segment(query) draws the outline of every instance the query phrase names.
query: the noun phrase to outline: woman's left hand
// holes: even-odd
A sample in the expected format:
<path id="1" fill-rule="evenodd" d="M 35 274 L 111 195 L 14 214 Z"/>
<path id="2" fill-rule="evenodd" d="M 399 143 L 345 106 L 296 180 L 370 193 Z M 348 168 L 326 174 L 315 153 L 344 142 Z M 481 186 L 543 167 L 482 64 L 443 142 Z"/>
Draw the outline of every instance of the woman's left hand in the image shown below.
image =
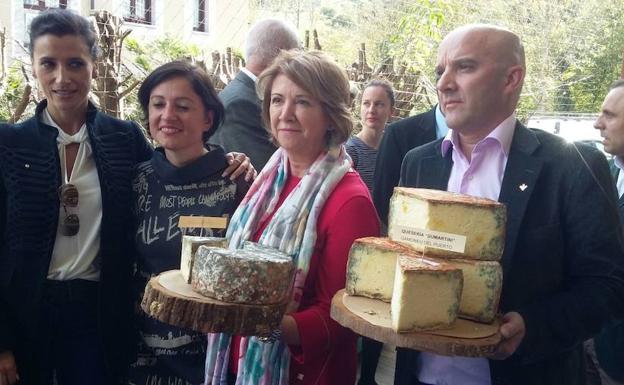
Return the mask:
<path id="1" fill-rule="evenodd" d="M 244 174 L 245 181 L 249 182 L 254 180 L 257 175 L 257 171 L 251 163 L 251 161 L 249 157 L 243 153 L 234 152 L 226 153 L 226 159 L 229 165 L 224 171 L 222 175 L 224 177 L 229 176 L 230 180 L 234 180 L 238 178 Z"/>

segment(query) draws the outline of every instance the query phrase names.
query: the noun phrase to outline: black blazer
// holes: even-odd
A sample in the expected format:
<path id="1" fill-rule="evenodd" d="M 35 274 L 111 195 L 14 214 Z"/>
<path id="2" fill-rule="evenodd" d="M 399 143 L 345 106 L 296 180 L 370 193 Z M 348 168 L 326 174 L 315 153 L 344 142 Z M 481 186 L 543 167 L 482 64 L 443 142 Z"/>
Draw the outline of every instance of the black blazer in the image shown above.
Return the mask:
<path id="1" fill-rule="evenodd" d="M 61 183 L 58 149 L 56 143 L 57 129 L 40 122 L 40 114 L 47 104 L 44 100 L 37 107 L 36 116 L 16 125 L 0 124 L 0 351 L 11 350 L 15 356 L 22 384 L 29 385 L 42 383 L 38 373 L 40 354 L 38 321 L 45 282 L 56 235 L 59 213 L 59 202 L 57 190 Z M 132 330 L 133 303 L 130 283 L 134 259 L 131 181 L 136 163 L 149 159 L 152 149 L 135 123 L 118 120 L 97 111 L 93 105 L 89 105 L 86 124 L 101 187 L 103 214 L 101 228 L 100 250 L 97 258 L 101 268 L 98 302 L 98 321 L 108 373 L 107 384 L 117 383 L 129 365 L 135 345 Z"/>
<path id="2" fill-rule="evenodd" d="M 595 337 L 595 347 L 598 360 L 601 367 L 610 377 L 619 382 L 624 382 L 624 320 L 620 320 L 604 329 L 599 335 Z M 618 199 L 618 206 L 621 219 L 624 219 L 624 194 Z M 620 171 L 611 161 L 610 163 L 614 183 L 616 184 Z"/>
<path id="3" fill-rule="evenodd" d="M 401 163 L 405 154 L 412 149 L 432 141 L 436 139 L 435 107 L 424 113 L 400 120 L 389 125 L 385 131 L 378 152 L 375 169 L 372 197 L 379 216 L 384 225 L 387 226 L 387 219 L 389 203 L 394 187 L 398 185 Z"/>
<path id="4" fill-rule="evenodd" d="M 491 376 L 494 385 L 510 384 L 571 385 L 584 383 L 582 341 L 598 333 L 613 316 L 621 316 L 624 309 L 624 250 L 622 244 L 622 233 L 616 209 L 616 199 L 606 159 L 598 150 L 582 145 L 572 145 L 555 136 L 539 130 L 530 130 L 517 122 L 498 200 L 507 206 L 506 246 L 501 261 L 504 273 L 501 312 L 517 311 L 523 316 L 526 327 L 525 338 L 514 355 L 503 361 L 490 360 Z M 406 156 L 401 169 L 401 185 L 446 190 L 452 164 L 452 151 L 441 155 L 441 139 L 411 151 Z M 398 354 L 395 384 L 410 384 L 414 352 L 402 349 Z"/>
<path id="5" fill-rule="evenodd" d="M 219 96 L 225 107 L 225 115 L 223 123 L 209 140 L 212 143 L 219 145 L 224 148 L 226 152 L 243 152 L 250 158 L 252 163 L 257 170 L 261 170 L 277 148 L 270 140 L 270 136 L 264 127 L 261 117 L 261 104 L 257 95 L 254 81 L 242 71 L 220 92 Z"/>

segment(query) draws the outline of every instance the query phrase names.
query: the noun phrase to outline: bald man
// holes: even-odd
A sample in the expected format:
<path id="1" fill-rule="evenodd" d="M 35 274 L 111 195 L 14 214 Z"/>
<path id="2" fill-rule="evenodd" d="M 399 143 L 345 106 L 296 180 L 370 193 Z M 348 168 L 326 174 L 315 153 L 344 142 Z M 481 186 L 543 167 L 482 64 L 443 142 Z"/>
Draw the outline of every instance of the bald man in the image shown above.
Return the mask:
<path id="1" fill-rule="evenodd" d="M 403 160 L 400 185 L 445 190 L 498 200 L 507 206 L 506 244 L 501 262 L 504 273 L 503 288 L 500 305 L 503 315 L 500 333 L 503 338 L 495 353 L 487 358 L 448 357 L 406 350 L 398 352 L 395 384 L 500 385 L 556 384 L 571 385 L 584 383 L 582 341 L 595 334 L 614 316 L 621 316 L 624 308 L 624 253 L 615 197 L 606 160 L 600 152 L 587 146 L 574 146 L 553 135 L 524 127 L 514 116 L 525 76 L 524 52 L 520 39 L 510 31 L 489 25 L 470 25 L 453 30 L 440 44 L 436 68 L 438 93 L 449 129 L 446 137 L 410 151 Z"/>

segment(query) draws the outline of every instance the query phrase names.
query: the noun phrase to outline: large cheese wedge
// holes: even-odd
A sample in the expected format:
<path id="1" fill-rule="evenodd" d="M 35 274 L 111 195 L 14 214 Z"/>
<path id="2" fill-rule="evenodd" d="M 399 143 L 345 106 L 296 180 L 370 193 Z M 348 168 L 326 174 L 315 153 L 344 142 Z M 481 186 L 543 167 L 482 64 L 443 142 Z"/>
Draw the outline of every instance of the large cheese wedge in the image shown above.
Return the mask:
<path id="1" fill-rule="evenodd" d="M 396 187 L 390 202 L 388 235 L 393 240 L 408 245 L 426 256 L 445 258 L 458 258 L 497 261 L 502 257 L 505 239 L 506 210 L 504 205 L 496 201 L 443 191 Z M 465 238 L 465 245 L 462 250 L 445 249 L 448 239 L 453 239 L 456 234 Z M 421 237 L 421 233 L 426 233 L 425 238 Z"/>
<path id="2" fill-rule="evenodd" d="M 213 237 L 187 236 L 182 236 L 181 261 L 180 268 L 184 281 L 189 284 L 191 283 L 191 278 L 194 260 L 194 256 L 199 246 L 204 245 L 223 248 L 227 247 L 227 241 L 225 238 Z"/>
<path id="3" fill-rule="evenodd" d="M 462 270 L 463 280 L 463 288 L 459 312 L 460 317 L 486 323 L 491 323 L 494 319 L 498 311 L 500 297 L 502 289 L 503 275 L 501 266 L 498 262 L 488 261 L 454 260 L 448 260 L 449 264 Z"/>
<path id="4" fill-rule="evenodd" d="M 346 285 L 346 290 L 347 294 L 379 299 L 383 301 L 390 302 L 393 293 L 397 256 L 401 254 L 417 256 L 422 256 L 422 255 L 399 243 L 394 242 L 386 238 L 365 237 L 355 240 L 350 250 L 347 268 Z"/>
<path id="5" fill-rule="evenodd" d="M 387 238 L 368 237 L 355 240 L 350 251 L 347 269 L 346 284 L 346 291 L 348 295 L 362 296 L 390 302 L 393 294 L 397 256 L 401 254 L 421 258 L 421 254 Z M 460 259 L 438 259 L 430 258 L 431 261 L 443 263 L 462 270 L 463 280 L 463 288 L 459 311 L 459 317 L 486 323 L 492 322 L 497 314 L 502 287 L 502 270 L 499 262 L 489 261 L 479 261 Z"/>
<path id="6" fill-rule="evenodd" d="M 264 253 L 259 251 L 233 250 L 204 246 L 200 246 L 195 255 L 195 262 L 192 272 L 191 286 L 193 290 L 205 296 L 225 302 L 262 305 L 284 303 L 289 297 L 291 283 L 294 271 L 294 265 L 291 258 L 284 254 L 276 251 L 269 253 Z"/>
<path id="7" fill-rule="evenodd" d="M 463 283 L 462 271 L 443 262 L 438 262 L 423 258 L 417 258 L 400 255 L 397 259 L 397 263 L 395 272 L 394 289 L 391 304 L 391 316 L 393 329 L 398 332 L 407 332 L 448 328 L 455 322 L 458 314 Z"/>

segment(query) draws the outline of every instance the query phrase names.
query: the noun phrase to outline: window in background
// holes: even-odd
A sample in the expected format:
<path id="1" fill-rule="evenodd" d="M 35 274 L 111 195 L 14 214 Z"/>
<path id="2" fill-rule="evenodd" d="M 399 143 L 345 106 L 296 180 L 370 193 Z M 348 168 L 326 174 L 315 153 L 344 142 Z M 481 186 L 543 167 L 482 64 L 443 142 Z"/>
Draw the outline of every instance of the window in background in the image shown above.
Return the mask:
<path id="1" fill-rule="evenodd" d="M 152 24 L 152 0 L 124 0 L 124 20 L 135 23 L 146 24 Z"/>
<path id="2" fill-rule="evenodd" d="M 209 32 L 209 22 L 208 15 L 209 17 L 208 8 L 208 0 L 196 0 L 195 3 L 196 5 L 194 9 L 194 30 L 202 32 Z"/>
<path id="3" fill-rule="evenodd" d="M 67 0 L 24 0 L 24 9 L 41 10 L 39 11 L 45 10 L 49 8 L 67 8 Z"/>

